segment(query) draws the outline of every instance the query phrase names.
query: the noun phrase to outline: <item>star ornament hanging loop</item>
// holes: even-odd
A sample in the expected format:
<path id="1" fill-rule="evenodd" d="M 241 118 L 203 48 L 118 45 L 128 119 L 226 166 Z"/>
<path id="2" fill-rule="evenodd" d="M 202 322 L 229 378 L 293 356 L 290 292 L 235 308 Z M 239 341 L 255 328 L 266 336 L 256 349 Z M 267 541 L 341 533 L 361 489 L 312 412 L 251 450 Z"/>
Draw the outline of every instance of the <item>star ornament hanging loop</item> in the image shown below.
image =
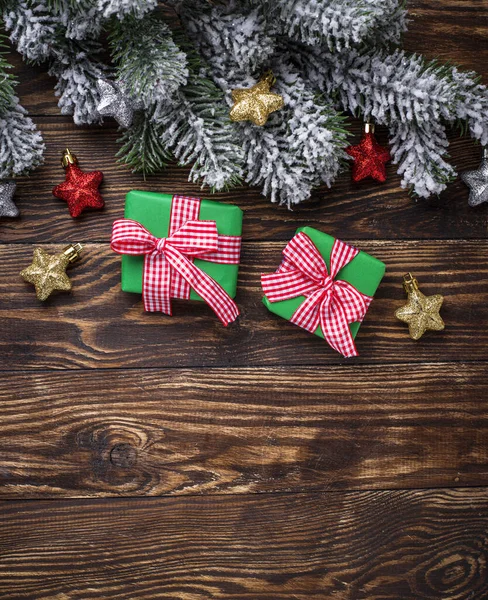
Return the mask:
<path id="1" fill-rule="evenodd" d="M 441 307 L 444 299 L 442 295 L 425 296 L 419 289 L 417 279 L 413 277 L 410 272 L 403 277 L 403 285 L 408 297 L 408 302 L 394 313 L 396 317 L 409 325 L 409 335 L 414 340 L 419 340 L 426 331 L 442 331 L 445 327 L 444 323 L 439 313 Z"/>
<path id="2" fill-rule="evenodd" d="M 275 84 L 276 79 L 272 72 L 268 71 L 255 85 L 250 88 L 244 89 L 234 89 L 231 93 L 234 104 L 230 112 L 230 119 L 235 122 L 248 120 L 259 126 L 265 125 L 271 113 L 283 108 L 284 102 L 282 95 L 270 92 L 271 87 Z"/>

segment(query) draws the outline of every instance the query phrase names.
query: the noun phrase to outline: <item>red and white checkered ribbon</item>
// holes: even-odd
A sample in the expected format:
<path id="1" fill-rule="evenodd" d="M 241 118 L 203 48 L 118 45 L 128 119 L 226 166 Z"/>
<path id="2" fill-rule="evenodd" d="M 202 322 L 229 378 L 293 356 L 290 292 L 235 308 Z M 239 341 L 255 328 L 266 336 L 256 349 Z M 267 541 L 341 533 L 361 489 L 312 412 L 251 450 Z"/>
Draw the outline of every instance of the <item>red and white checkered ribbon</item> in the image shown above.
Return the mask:
<path id="1" fill-rule="evenodd" d="M 173 201 L 169 238 L 157 238 L 138 222 L 130 219 L 119 219 L 114 222 L 111 240 L 111 249 L 119 254 L 144 255 L 143 296 L 145 310 L 152 312 L 158 311 L 172 315 L 171 298 L 189 299 L 190 288 L 195 290 L 214 311 L 223 324 L 227 325 L 235 320 L 239 314 L 237 305 L 219 284 L 203 271 L 193 264 L 192 259 L 197 257 L 206 261 L 227 264 L 239 264 L 241 240 L 238 236 L 227 236 L 219 235 L 215 221 L 199 221 L 195 206 L 199 209 L 200 199 L 174 196 Z M 195 218 L 187 219 L 188 215 Z"/>
<path id="2" fill-rule="evenodd" d="M 354 341 L 349 328 L 350 323 L 362 321 L 373 298 L 363 294 L 348 282 L 334 279 L 338 272 L 358 254 L 359 250 L 339 240 L 335 240 L 330 256 L 330 275 L 322 257 L 311 239 L 305 233 L 300 232 L 292 238 L 283 251 L 284 259 L 276 272 L 268 275 L 263 275 L 261 279 L 264 292 L 270 302 L 277 302 L 301 296 L 307 297 L 292 316 L 291 322 L 313 333 L 320 325 L 325 338 L 331 347 L 346 357 L 358 356 Z"/>

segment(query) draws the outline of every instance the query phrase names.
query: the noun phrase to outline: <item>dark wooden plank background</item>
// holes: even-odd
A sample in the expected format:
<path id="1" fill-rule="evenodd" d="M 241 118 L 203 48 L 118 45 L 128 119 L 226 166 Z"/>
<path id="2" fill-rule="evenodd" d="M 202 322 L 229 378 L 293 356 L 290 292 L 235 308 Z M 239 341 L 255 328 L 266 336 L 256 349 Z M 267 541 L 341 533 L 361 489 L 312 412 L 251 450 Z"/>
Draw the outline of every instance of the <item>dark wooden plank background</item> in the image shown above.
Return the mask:
<path id="1" fill-rule="evenodd" d="M 0 599 L 86 600 L 90 598 L 184 599 L 482 600 L 488 598 L 488 306 L 488 207 L 468 208 L 466 187 L 458 180 L 439 198 L 417 201 L 401 190 L 391 165 L 387 184 L 352 184 L 346 172 L 332 190 L 318 189 L 310 203 L 291 212 L 270 204 L 257 190 L 244 188 L 215 196 L 245 209 L 243 258 L 237 299 L 243 313 L 239 321 L 225 330 L 204 305 L 177 303 L 173 319 L 143 313 L 140 298 L 119 291 L 119 259 L 107 248 L 112 220 L 122 214 L 125 192 L 135 188 L 200 195 L 199 187 L 187 183 L 188 170 L 171 166 L 164 174 L 144 180 L 115 164 L 117 130 L 114 124 L 77 128 L 57 111 L 52 81 L 41 67 L 29 68 L 12 52 L 20 82 L 19 95 L 44 134 L 47 146 L 45 166 L 17 183 L 21 219 L 0 223 L 0 354 L 3 385 L 0 390 L 0 511 Z M 276 267 L 282 247 L 299 225 L 310 224 L 362 247 L 387 263 L 387 274 L 358 337 L 359 360 L 344 361 L 318 339 L 268 313 L 260 301 L 259 273 Z M 488 78 L 488 7 L 480 0 L 419 0 L 410 3 L 412 20 L 405 46 L 430 56 L 449 59 Z M 54 297 L 42 306 L 17 273 L 29 262 L 34 244 L 55 251 L 71 240 L 86 242 L 85 258 L 71 270 L 74 292 Z M 85 169 L 102 168 L 107 209 L 72 221 L 64 204 L 53 197 L 50 189 L 64 177 L 58 156 L 68 143 Z M 444 293 L 446 330 L 413 342 L 392 313 L 403 301 L 400 276 L 409 269 L 418 276 L 426 293 Z M 479 164 L 480 148 L 450 132 L 452 162 L 461 170 Z"/>

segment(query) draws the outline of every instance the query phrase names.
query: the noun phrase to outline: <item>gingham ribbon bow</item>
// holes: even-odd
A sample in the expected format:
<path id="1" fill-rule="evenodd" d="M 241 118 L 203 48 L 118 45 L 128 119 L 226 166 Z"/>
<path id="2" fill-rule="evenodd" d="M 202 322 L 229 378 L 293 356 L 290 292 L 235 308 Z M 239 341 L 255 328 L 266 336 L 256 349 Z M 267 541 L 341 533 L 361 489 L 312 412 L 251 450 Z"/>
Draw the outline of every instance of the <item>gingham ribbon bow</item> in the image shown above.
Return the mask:
<path id="1" fill-rule="evenodd" d="M 158 311 L 171 315 L 172 281 L 178 274 L 198 293 L 213 310 L 225 326 L 237 319 L 239 312 L 236 304 L 217 282 L 191 262 L 192 258 L 198 257 L 208 261 L 235 264 L 239 262 L 240 238 L 235 238 L 237 243 L 222 242 L 223 248 L 219 249 L 220 237 L 229 240 L 234 236 L 219 236 L 215 221 L 207 221 L 189 220 L 167 238 L 157 238 L 138 222 L 130 219 L 119 219 L 114 222 L 111 240 L 111 249 L 119 254 L 144 255 L 143 296 L 145 310 L 153 312 Z M 175 297 L 186 297 L 179 295 Z"/>
<path id="2" fill-rule="evenodd" d="M 284 258 L 278 270 L 274 273 L 262 276 L 262 286 L 265 294 L 270 302 L 277 302 L 301 296 L 307 297 L 292 316 L 291 322 L 313 333 L 320 325 L 325 338 L 331 347 L 347 357 L 358 356 L 354 341 L 349 328 L 349 324 L 363 319 L 373 298 L 363 294 L 348 282 L 334 279 L 338 272 L 358 254 L 359 250 L 335 239 L 330 258 L 330 275 L 322 257 L 311 239 L 305 233 L 300 232 L 292 238 L 283 251 Z"/>

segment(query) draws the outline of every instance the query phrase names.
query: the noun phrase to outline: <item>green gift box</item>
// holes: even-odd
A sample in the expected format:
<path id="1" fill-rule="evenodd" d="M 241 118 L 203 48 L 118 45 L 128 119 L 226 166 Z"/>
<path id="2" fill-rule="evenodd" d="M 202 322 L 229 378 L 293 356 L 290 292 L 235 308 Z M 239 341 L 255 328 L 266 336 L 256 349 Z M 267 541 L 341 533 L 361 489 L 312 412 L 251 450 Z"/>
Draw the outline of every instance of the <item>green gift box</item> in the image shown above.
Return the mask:
<path id="1" fill-rule="evenodd" d="M 138 222 L 159 239 L 168 237 L 173 195 L 142 191 L 130 191 L 126 196 L 125 210 L 124 217 Z M 199 220 L 215 221 L 219 235 L 242 236 L 242 212 L 239 207 L 202 199 L 200 205 Z M 196 266 L 206 273 L 224 289 L 230 297 L 234 298 L 236 294 L 238 271 L 238 264 L 222 264 L 210 262 L 198 258 L 193 261 Z M 144 256 L 124 255 L 122 256 L 121 279 L 121 287 L 123 291 L 142 294 Z M 204 300 L 191 288 L 190 295 L 190 300 Z"/>
<path id="2" fill-rule="evenodd" d="M 335 280 L 344 280 L 348 282 L 365 295 L 373 297 L 385 273 L 385 264 L 367 253 L 360 251 L 351 262 L 344 266 L 336 275 Z M 330 257 L 335 238 L 329 235 L 310 227 L 303 227 L 296 230 L 296 234 L 303 232 L 311 239 L 324 260 L 330 274 Z M 305 296 L 296 296 L 298 297 L 272 303 L 264 296 L 263 302 L 269 311 L 289 321 L 295 312 L 305 299 Z M 361 324 L 359 321 L 349 325 L 352 337 L 355 338 Z M 314 333 L 320 337 L 324 338 L 320 324 Z"/>

